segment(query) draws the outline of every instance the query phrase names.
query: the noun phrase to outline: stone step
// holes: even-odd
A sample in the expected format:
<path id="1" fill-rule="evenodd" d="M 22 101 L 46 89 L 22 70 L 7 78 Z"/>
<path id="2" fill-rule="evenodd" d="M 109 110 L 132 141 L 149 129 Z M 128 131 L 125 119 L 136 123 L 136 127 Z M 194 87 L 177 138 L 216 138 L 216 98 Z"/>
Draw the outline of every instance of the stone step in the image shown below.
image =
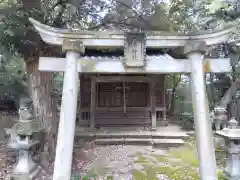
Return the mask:
<path id="1" fill-rule="evenodd" d="M 113 138 L 109 139 L 96 139 L 95 142 L 96 145 L 143 145 L 152 146 L 157 148 L 164 147 L 173 147 L 181 145 L 185 144 L 183 143 L 185 142 L 181 139 L 142 139 L 136 138 L 138 139 L 130 138 Z"/>
<path id="2" fill-rule="evenodd" d="M 79 139 L 95 139 L 93 138 L 100 139 L 105 139 L 103 138 L 112 139 L 127 138 L 142 139 L 146 139 L 150 138 L 155 139 L 183 139 L 186 140 L 190 136 L 183 132 L 164 132 L 156 131 L 150 132 L 152 131 L 147 132 L 147 131 L 145 132 L 76 132 L 76 137 Z"/>
<path id="3" fill-rule="evenodd" d="M 120 145 L 124 144 L 125 140 L 122 138 L 114 138 L 116 139 L 113 138 L 111 139 L 97 139 L 94 141 L 96 145 Z"/>
<path id="4" fill-rule="evenodd" d="M 180 139 L 154 139 L 153 142 L 153 147 L 155 148 L 159 148 L 174 147 L 178 147 L 182 145 L 184 145 L 185 141 L 184 143 L 184 140 Z"/>
<path id="5" fill-rule="evenodd" d="M 168 132 L 154 131 L 156 132 L 152 132 L 152 138 L 155 139 L 183 139 L 185 140 L 189 138 L 189 135 L 184 132 Z"/>
<path id="6" fill-rule="evenodd" d="M 127 145 L 152 145 L 152 139 L 146 139 L 148 138 L 143 139 L 135 138 L 125 138 L 124 144 Z"/>

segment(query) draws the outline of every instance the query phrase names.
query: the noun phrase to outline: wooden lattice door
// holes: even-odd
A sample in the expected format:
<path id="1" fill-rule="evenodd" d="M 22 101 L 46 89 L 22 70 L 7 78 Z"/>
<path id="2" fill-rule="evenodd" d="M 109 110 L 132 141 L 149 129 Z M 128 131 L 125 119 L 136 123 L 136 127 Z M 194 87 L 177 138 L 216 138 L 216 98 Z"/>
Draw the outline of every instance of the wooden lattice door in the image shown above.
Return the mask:
<path id="1" fill-rule="evenodd" d="M 126 82 L 125 85 L 125 99 L 126 107 L 147 107 L 149 103 L 149 83 L 135 82 Z"/>
<path id="2" fill-rule="evenodd" d="M 123 84 L 120 82 L 116 82 L 112 83 L 106 82 L 107 83 L 103 82 L 105 83 L 99 83 L 98 86 L 98 106 L 100 108 L 120 107 L 124 106 L 123 105 Z"/>
<path id="3" fill-rule="evenodd" d="M 98 83 L 98 98 L 97 107 L 102 108 L 123 108 L 124 111 L 126 111 L 126 108 L 131 107 L 147 107 L 149 102 L 149 83 L 135 82 L 106 82 L 102 83 Z"/>

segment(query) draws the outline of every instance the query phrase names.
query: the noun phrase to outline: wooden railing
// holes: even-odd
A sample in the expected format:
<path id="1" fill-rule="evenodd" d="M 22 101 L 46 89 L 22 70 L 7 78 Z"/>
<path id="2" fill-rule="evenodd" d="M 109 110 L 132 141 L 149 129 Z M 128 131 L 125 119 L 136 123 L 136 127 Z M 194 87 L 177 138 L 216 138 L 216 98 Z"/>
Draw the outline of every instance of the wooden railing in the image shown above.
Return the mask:
<path id="1" fill-rule="evenodd" d="M 90 112 L 90 108 L 84 108 L 79 111 L 78 109 L 78 113 L 77 118 L 78 119 L 77 124 L 81 126 L 89 126 L 90 120 L 90 116 L 91 116 Z"/>
<path id="2" fill-rule="evenodd" d="M 78 123 L 83 124 L 89 124 L 89 122 L 91 117 L 90 108 L 81 108 L 78 113 L 77 118 L 78 116 Z M 166 107 L 158 107 L 156 108 L 157 118 L 158 120 L 166 118 L 164 114 L 166 114 Z M 144 108 L 134 107 L 128 107 L 127 110 L 132 111 L 139 111 L 137 110 L 144 111 L 148 111 L 150 115 L 151 111 L 151 108 L 149 107 Z M 108 112 L 115 111 L 123 111 L 123 109 L 121 108 L 96 108 L 96 111 L 110 111 Z"/>

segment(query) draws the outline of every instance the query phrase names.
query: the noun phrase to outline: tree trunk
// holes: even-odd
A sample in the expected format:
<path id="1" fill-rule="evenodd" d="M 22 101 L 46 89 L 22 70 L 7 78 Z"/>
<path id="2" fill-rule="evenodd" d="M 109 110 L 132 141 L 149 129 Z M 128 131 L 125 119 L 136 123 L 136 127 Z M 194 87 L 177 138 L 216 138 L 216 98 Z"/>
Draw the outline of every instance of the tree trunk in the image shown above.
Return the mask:
<path id="1" fill-rule="evenodd" d="M 38 61 L 31 61 L 33 62 L 27 64 L 28 74 L 29 72 L 30 89 L 30 93 L 34 104 L 34 108 L 37 121 L 41 124 L 40 125 L 44 127 L 44 139 L 43 137 L 44 145 L 44 156 L 48 153 L 48 157 L 43 157 L 42 161 L 51 160 L 54 158 L 54 151 L 56 142 L 57 126 L 57 116 L 56 107 L 51 95 L 52 87 L 52 73 L 50 72 L 41 72 L 37 69 L 38 65 Z M 46 161 L 42 163 L 46 165 Z"/>
<path id="2" fill-rule="evenodd" d="M 210 109 L 214 108 L 215 102 L 216 104 L 216 99 L 214 93 L 214 88 L 213 83 L 214 77 L 214 73 L 210 73 L 210 94 L 211 98 L 209 98 L 210 102 L 211 106 L 210 104 Z"/>
<path id="3" fill-rule="evenodd" d="M 174 114 L 175 106 L 175 99 L 176 87 L 173 87 L 171 97 L 171 102 L 170 107 L 168 113 L 169 116 L 172 116 Z"/>
<path id="4" fill-rule="evenodd" d="M 227 109 L 227 110 L 229 113 L 230 118 L 234 113 L 233 111 L 234 111 L 232 107 L 233 105 L 234 107 L 234 103 L 232 103 L 233 98 L 235 95 L 237 89 L 240 88 L 240 78 L 237 78 L 236 80 L 231 86 L 225 93 L 224 95 L 221 99 L 217 104 L 217 106 L 219 106 L 223 108 Z M 209 114 L 213 114 L 213 110 L 212 112 Z"/>
<path id="5" fill-rule="evenodd" d="M 50 160 L 54 157 L 54 151 L 56 142 L 56 138 L 58 121 L 56 104 L 52 96 L 52 72 L 40 72 L 38 69 L 38 60 L 39 56 L 43 55 L 48 56 L 53 53 L 52 48 L 48 49 L 48 45 L 44 44 L 40 37 L 35 30 L 28 30 L 25 35 L 24 40 L 34 42 L 35 46 L 31 44 L 22 46 L 22 52 L 24 56 L 25 61 L 27 65 L 27 70 L 29 74 L 29 79 L 30 93 L 34 104 L 34 108 L 37 121 L 43 125 L 45 132 L 45 139 L 42 141 L 46 144 L 44 146 L 45 152 L 51 156 L 46 157 Z M 40 13 L 42 10 L 42 5 L 41 1 L 37 0 L 21 0 L 24 10 L 28 15 L 41 22 L 44 22 L 44 16 L 37 13 L 32 10 L 38 10 Z M 59 51 L 56 52 L 59 53 Z"/>
<path id="6" fill-rule="evenodd" d="M 236 80 L 237 73 L 236 72 L 236 67 L 234 66 L 232 66 L 232 81 L 235 82 Z"/>
<path id="7" fill-rule="evenodd" d="M 177 88 L 181 80 L 181 74 L 178 78 L 174 75 L 172 76 L 173 80 L 173 85 L 171 97 L 171 102 L 170 107 L 168 111 L 168 115 L 171 116 L 174 114 L 175 106 L 175 97 Z"/>
<path id="8" fill-rule="evenodd" d="M 236 80 L 226 92 L 224 96 L 222 98 L 218 104 L 220 106 L 226 108 L 229 103 L 231 103 L 233 95 L 234 96 L 238 87 L 239 89 L 240 87 L 240 78 L 236 79 Z"/>

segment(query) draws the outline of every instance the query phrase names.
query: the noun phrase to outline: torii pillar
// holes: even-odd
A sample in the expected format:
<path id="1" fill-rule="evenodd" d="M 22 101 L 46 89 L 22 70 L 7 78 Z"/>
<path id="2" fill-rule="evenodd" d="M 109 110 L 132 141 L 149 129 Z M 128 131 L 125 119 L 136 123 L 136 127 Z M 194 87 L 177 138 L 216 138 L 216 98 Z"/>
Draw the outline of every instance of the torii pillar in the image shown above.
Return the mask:
<path id="1" fill-rule="evenodd" d="M 63 51 L 66 52 L 66 57 L 67 65 L 64 73 L 64 77 L 62 97 L 60 117 L 58 132 L 57 145 L 56 149 L 55 162 L 54 167 L 53 180 L 69 180 L 71 176 L 72 158 L 74 142 L 76 118 L 77 105 L 78 91 L 78 69 L 77 61 L 80 55 L 84 53 L 84 47 L 81 41 L 73 40 L 64 40 L 62 47 Z"/>
<path id="2" fill-rule="evenodd" d="M 216 163 L 214 148 L 213 143 L 213 138 L 211 126 L 211 123 L 208 116 L 209 116 L 208 104 L 206 100 L 206 93 L 204 76 L 203 61 L 203 53 L 205 53 L 206 45 L 204 41 L 189 41 L 184 50 L 186 54 L 187 54 L 191 64 L 191 76 L 192 84 L 191 82 L 192 92 L 192 100 L 193 104 L 194 118 L 196 137 L 197 149 L 198 153 L 198 157 L 200 169 L 201 180 L 217 180 Z"/>

